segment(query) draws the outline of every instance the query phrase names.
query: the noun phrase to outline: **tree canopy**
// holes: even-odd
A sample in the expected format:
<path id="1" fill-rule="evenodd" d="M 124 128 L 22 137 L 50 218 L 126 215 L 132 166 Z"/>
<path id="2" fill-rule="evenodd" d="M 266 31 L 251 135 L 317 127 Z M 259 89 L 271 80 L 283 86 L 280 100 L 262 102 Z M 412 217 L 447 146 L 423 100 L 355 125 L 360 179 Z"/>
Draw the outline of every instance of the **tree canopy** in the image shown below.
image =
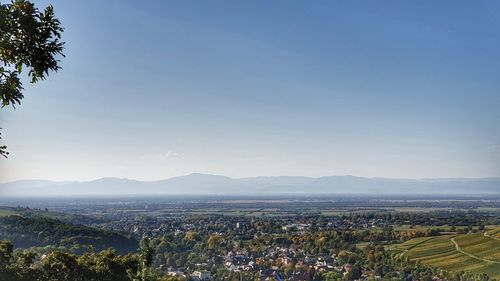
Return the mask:
<path id="1" fill-rule="evenodd" d="M 63 56 L 64 44 L 61 40 L 61 36 L 63 29 L 59 20 L 55 16 L 53 6 L 48 6 L 42 11 L 35 7 L 33 3 L 23 0 L 15 0 L 8 4 L 0 3 L 0 102 L 2 107 L 19 105 L 24 96 L 23 93 L 23 85 L 20 76 L 24 70 L 32 83 L 35 83 L 46 78 L 51 71 L 58 71 L 60 68 L 58 56 Z M 0 155 L 7 157 L 8 153 L 4 144 L 0 148 Z"/>

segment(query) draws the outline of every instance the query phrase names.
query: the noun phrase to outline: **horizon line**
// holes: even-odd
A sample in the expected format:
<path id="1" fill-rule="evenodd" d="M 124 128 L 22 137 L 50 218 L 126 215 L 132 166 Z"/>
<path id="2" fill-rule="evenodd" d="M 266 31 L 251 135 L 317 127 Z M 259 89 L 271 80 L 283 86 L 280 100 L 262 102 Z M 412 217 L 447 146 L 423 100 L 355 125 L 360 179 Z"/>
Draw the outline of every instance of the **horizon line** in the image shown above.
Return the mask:
<path id="1" fill-rule="evenodd" d="M 24 181 L 48 181 L 58 183 L 92 182 L 105 179 L 114 179 L 134 181 L 143 182 L 154 182 L 172 179 L 180 177 L 185 177 L 195 175 L 215 176 L 222 177 L 239 180 L 243 179 L 260 178 L 264 178 L 291 177 L 289 178 L 297 177 L 314 179 L 318 179 L 326 177 L 349 177 L 371 179 L 403 180 L 413 180 L 417 181 L 422 180 L 444 180 L 463 179 L 467 180 L 494 179 L 500 179 L 500 175 L 496 176 L 474 177 L 432 177 L 410 178 L 401 177 L 361 176 L 352 175 L 348 174 L 344 175 L 334 175 L 312 176 L 283 175 L 261 176 L 234 177 L 223 175 L 197 172 L 193 172 L 188 174 L 169 177 L 152 180 L 145 180 L 121 177 L 117 177 L 109 176 L 85 180 L 57 180 L 34 178 L 36 179 L 21 179 L 6 181 L 0 181 L 0 184 L 6 184 Z"/>

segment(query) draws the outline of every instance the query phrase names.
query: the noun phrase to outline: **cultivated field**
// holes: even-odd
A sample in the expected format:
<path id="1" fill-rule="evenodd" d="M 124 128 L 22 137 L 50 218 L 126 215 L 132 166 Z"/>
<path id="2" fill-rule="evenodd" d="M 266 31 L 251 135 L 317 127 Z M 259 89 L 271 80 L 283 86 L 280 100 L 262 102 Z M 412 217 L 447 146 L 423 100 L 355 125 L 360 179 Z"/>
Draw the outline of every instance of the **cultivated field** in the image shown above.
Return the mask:
<path id="1" fill-rule="evenodd" d="M 468 271 L 472 273 L 486 273 L 493 278 L 500 278 L 500 237 L 500 228 L 483 233 L 481 232 L 472 234 L 452 235 L 447 235 L 432 237 L 416 238 L 395 246 L 392 249 L 413 260 L 416 260 L 428 265 L 451 271 Z"/>
<path id="2" fill-rule="evenodd" d="M 500 239 L 500 228 L 498 228 L 487 232 L 486 235 L 495 239 L 496 237 L 496 239 Z"/>
<path id="3" fill-rule="evenodd" d="M 9 208 L 0 208 L 0 217 L 14 215 L 18 214 L 19 213 Z"/>

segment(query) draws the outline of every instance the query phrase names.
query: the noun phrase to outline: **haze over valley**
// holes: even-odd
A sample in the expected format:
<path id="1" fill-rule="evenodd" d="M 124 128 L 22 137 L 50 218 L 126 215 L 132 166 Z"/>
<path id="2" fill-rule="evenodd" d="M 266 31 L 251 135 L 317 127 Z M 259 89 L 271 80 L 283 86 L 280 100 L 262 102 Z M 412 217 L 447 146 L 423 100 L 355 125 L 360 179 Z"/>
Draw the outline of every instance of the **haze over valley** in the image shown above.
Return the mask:
<path id="1" fill-rule="evenodd" d="M 141 181 L 119 178 L 103 178 L 92 181 L 66 182 L 59 182 L 43 180 L 23 180 L 0 184 L 0 195 L 5 196 L 43 196 L 48 197 L 57 196 L 100 195 L 112 196 L 117 195 L 233 195 L 298 194 L 350 194 L 373 195 L 451 195 L 499 195 L 500 178 L 453 178 L 431 179 L 402 179 L 370 178 L 350 176 L 327 176 L 318 178 L 290 176 L 235 178 L 215 175 L 193 174 L 155 181 Z"/>

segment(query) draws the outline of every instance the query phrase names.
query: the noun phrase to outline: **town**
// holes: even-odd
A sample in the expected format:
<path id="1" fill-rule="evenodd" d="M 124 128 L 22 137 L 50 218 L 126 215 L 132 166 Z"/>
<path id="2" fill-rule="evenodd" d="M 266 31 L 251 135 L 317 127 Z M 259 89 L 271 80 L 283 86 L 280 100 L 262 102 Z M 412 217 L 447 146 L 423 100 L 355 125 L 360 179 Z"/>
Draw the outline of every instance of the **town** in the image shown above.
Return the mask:
<path id="1" fill-rule="evenodd" d="M 118 251 L 126 253 L 133 249 L 132 241 L 141 241 L 141 247 L 149 247 L 151 256 L 151 270 L 166 280 L 363 280 L 398 278 L 418 273 L 423 277 L 447 280 L 456 272 L 435 269 L 431 264 L 417 264 L 407 258 L 402 245 L 423 239 L 437 239 L 493 233 L 499 223 L 495 200 L 441 200 L 410 202 L 394 200 L 390 201 L 358 198 L 347 207 L 343 199 L 323 199 L 300 201 L 283 198 L 279 201 L 261 200 L 249 203 L 247 199 L 231 200 L 189 200 L 173 203 L 154 199 L 102 201 L 91 204 L 85 201 L 52 203 L 52 208 L 46 208 L 43 200 L 33 203 L 34 208 L 18 206 L 11 210 L 28 217 L 48 216 L 102 231 L 92 235 L 107 237 L 112 233 L 124 236 L 109 241 Z M 63 237 L 52 240 L 56 244 L 62 240 L 65 248 L 71 248 L 75 251 L 85 251 L 85 239 Z M 429 205 L 433 208 L 424 212 L 420 209 Z M 106 249 L 106 237 L 100 249 Z M 15 241 L 16 236 L 6 236 Z M 18 202 L 7 202 L 14 206 Z"/>

